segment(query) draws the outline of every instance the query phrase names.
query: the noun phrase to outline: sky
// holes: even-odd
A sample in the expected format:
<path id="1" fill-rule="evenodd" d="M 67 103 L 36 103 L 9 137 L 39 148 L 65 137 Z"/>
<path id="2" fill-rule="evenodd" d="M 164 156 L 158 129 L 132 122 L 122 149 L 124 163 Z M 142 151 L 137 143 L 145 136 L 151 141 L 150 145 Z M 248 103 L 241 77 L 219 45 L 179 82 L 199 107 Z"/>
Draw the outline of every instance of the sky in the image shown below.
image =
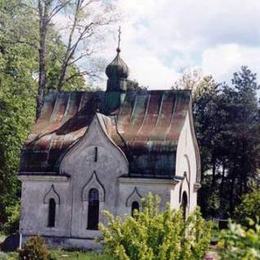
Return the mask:
<path id="1" fill-rule="evenodd" d="M 94 58 L 103 58 L 106 64 L 110 63 L 115 56 L 117 44 L 118 26 L 121 25 L 121 56 L 127 64 L 130 70 L 130 79 L 138 81 L 140 85 L 153 89 L 169 89 L 183 73 L 194 69 L 202 71 L 202 75 L 212 75 L 217 82 L 225 81 L 229 82 L 234 72 L 239 70 L 242 65 L 246 65 L 260 76 L 260 0 L 133 0 L 113 0 L 121 16 L 120 20 L 107 30 L 106 37 L 101 42 L 101 47 Z M 65 22 L 63 14 L 56 17 L 56 26 L 64 27 Z M 104 72 L 101 81 L 96 82 L 105 89 L 107 79 Z M 91 12 L 102 10 L 95 7 Z"/>
<path id="2" fill-rule="evenodd" d="M 204 75 L 212 74 L 217 81 L 229 81 L 233 73 L 243 65 L 247 65 L 253 71 L 260 75 L 260 0 L 145 0 L 117 0 L 117 5 L 122 15 L 120 23 L 122 30 L 121 56 L 130 68 L 130 78 L 137 80 L 142 86 L 147 86 L 151 89 L 169 89 L 183 72 L 195 69 L 201 69 Z M 107 42 L 104 52 L 104 56 L 108 63 L 115 55 L 115 50 L 117 42 L 117 24 L 114 28 L 114 32 Z M 105 78 L 102 84 L 105 84 Z"/>

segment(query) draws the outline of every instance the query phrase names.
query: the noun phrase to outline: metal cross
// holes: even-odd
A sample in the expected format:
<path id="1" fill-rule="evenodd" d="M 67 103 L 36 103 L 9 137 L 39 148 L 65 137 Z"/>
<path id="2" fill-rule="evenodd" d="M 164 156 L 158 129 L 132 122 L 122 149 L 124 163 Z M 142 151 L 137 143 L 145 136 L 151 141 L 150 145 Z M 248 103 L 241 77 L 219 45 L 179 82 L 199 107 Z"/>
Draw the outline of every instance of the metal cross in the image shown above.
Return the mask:
<path id="1" fill-rule="evenodd" d="M 118 46 L 117 50 L 120 51 L 121 35 L 121 26 L 119 26 L 118 33 Z"/>

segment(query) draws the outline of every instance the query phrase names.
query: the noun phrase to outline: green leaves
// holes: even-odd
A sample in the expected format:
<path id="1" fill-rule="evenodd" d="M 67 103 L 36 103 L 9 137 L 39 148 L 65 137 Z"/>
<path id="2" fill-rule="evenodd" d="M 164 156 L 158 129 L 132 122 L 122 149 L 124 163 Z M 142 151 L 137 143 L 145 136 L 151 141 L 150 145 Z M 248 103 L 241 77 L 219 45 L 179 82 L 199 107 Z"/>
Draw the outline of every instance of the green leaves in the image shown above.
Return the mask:
<path id="1" fill-rule="evenodd" d="M 218 245 L 221 250 L 221 259 L 226 260 L 232 259 L 255 260 L 260 259 L 260 230 L 259 221 L 254 223 L 253 227 L 248 229 L 238 224 L 230 222 L 229 225 L 229 229 L 222 231 L 220 237 L 220 241 Z"/>
<path id="2" fill-rule="evenodd" d="M 211 77 L 207 77 L 201 80 L 194 94 L 194 104 L 195 126 L 201 153 L 202 163 L 202 187 L 199 198 L 203 213 L 207 216 L 226 218 L 233 215 L 235 207 L 240 200 L 242 195 L 249 190 L 249 182 L 256 179 L 257 164 L 257 160 L 259 152 L 259 143 L 260 137 L 258 108 L 256 91 L 259 87 L 256 78 L 256 74 L 252 73 L 247 67 L 243 66 L 239 72 L 234 73 L 231 85 L 225 83 L 217 84 Z"/>
<path id="3" fill-rule="evenodd" d="M 101 225 L 100 228 L 103 234 L 104 240 L 105 253 L 112 255 L 121 260 L 132 259 L 144 260 L 145 259 L 156 259 L 160 260 L 177 259 L 202 259 L 209 245 L 211 234 L 211 224 L 203 219 L 198 210 L 192 214 L 184 221 L 182 211 L 171 210 L 169 206 L 162 212 L 159 211 L 159 197 L 150 193 L 143 201 L 141 211 L 136 213 L 133 217 L 127 216 L 123 219 L 113 216 L 109 213 L 105 212 L 108 222 L 107 226 Z"/>
<path id="4" fill-rule="evenodd" d="M 255 222 L 259 221 L 260 215 L 260 192 L 259 187 L 255 186 L 253 186 L 251 192 L 242 196 L 242 201 L 240 205 L 236 208 L 235 213 L 235 219 L 240 223 L 246 226 L 251 226 Z"/>
<path id="5" fill-rule="evenodd" d="M 1 203 L 0 208 L 0 224 L 6 222 L 9 215 L 7 211 L 8 206 L 13 204 L 19 194 L 20 187 L 16 176 L 19 168 L 20 150 L 29 133 L 31 127 L 35 119 L 35 107 L 37 91 L 38 69 L 38 51 L 39 43 L 38 16 L 34 9 L 30 6 L 31 2 L 18 0 L 0 0 L 0 199 Z M 48 69 L 47 73 L 48 83 L 47 89 L 56 88 L 60 71 L 61 61 L 65 51 L 65 47 L 53 25 L 51 25 L 47 36 L 47 42 L 48 50 L 47 57 Z M 77 77 L 64 85 L 64 90 L 74 90 L 84 86 L 84 82 L 83 77 Z M 68 75 L 77 73 L 77 68 L 73 63 L 68 70 Z"/>
<path id="6" fill-rule="evenodd" d="M 18 170 L 20 154 L 20 150 L 23 143 L 29 132 L 31 126 L 34 120 L 34 116 L 36 88 L 36 82 L 33 77 L 34 73 L 37 69 L 37 50 L 25 42 L 25 39 L 30 40 L 29 35 L 34 35 L 34 30 L 31 28 L 36 20 L 31 12 L 19 1 L 12 1 L 0 0 L 0 17 L 1 22 L 0 37 L 0 124 L 0 199 L 1 203 L 0 208 L 0 223 L 7 221 L 9 217 L 8 206 L 12 207 L 15 203 L 16 197 L 19 192 L 19 185 L 16 176 Z"/>

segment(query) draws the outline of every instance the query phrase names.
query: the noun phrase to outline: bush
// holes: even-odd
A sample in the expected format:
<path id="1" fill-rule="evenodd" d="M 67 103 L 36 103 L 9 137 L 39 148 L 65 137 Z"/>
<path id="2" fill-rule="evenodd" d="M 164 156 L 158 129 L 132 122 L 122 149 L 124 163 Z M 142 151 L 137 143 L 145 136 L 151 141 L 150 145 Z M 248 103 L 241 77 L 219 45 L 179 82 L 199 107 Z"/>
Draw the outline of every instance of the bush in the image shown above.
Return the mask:
<path id="1" fill-rule="evenodd" d="M 237 224 L 230 222 L 228 230 L 223 230 L 220 235 L 220 240 L 218 245 L 221 250 L 220 253 L 223 260 L 236 259 L 251 260 L 255 260 L 260 259 L 260 228 L 259 223 L 254 223 L 251 219 L 250 224 L 253 226 L 250 228 L 244 227 L 239 224 Z"/>
<path id="2" fill-rule="evenodd" d="M 235 221 L 243 225 L 248 225 L 248 219 L 252 219 L 255 222 L 259 221 L 257 219 L 260 215 L 260 189 L 256 187 L 252 187 L 252 192 L 245 194 L 242 198 L 241 204 L 236 208 L 235 213 Z"/>
<path id="3" fill-rule="evenodd" d="M 3 252 L 0 251 L 0 260 L 7 260 L 8 259 L 8 255 Z"/>
<path id="4" fill-rule="evenodd" d="M 44 239 L 39 236 L 34 236 L 30 238 L 29 238 L 24 245 L 22 250 L 20 250 L 19 255 L 19 259 L 22 260 L 48 260 L 50 256 L 49 252 L 46 245 L 45 244 Z"/>
<path id="5" fill-rule="evenodd" d="M 132 259 L 130 260 L 155 259 L 165 260 L 172 259 L 202 259 L 209 245 L 211 234 L 211 223 L 204 221 L 198 209 L 185 220 L 183 219 L 183 215 L 181 211 L 171 210 L 169 206 L 164 212 L 159 212 L 159 197 L 149 194 L 142 203 L 142 210 L 139 212 L 135 212 L 134 217 L 128 216 L 123 220 L 119 217 L 115 217 L 106 211 L 105 213 L 109 221 L 107 226 L 100 225 L 100 230 L 102 231 L 104 239 L 104 250 L 106 254 L 114 256 L 118 259 L 122 260 Z"/>
<path id="6" fill-rule="evenodd" d="M 6 209 L 7 218 L 7 222 L 3 225 L 3 230 L 6 235 L 9 235 L 15 233 L 19 230 L 20 210 L 20 203 L 16 203 L 16 204 L 8 206 Z"/>

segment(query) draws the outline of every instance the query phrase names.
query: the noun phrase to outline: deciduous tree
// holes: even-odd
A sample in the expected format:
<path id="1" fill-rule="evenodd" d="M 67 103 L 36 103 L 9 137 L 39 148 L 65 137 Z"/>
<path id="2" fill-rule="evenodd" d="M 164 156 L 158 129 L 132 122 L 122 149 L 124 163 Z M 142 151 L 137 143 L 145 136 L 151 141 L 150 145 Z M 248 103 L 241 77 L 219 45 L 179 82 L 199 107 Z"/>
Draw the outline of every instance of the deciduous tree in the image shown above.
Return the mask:
<path id="1" fill-rule="evenodd" d="M 37 11 L 39 20 L 39 40 L 38 44 L 39 54 L 39 73 L 36 115 L 39 116 L 43 103 L 43 99 L 46 92 L 48 78 L 47 77 L 47 56 L 48 50 L 47 39 L 50 28 L 53 22 L 57 21 L 57 16 L 64 21 L 66 27 L 61 30 L 64 46 L 64 52 L 60 60 L 60 67 L 58 71 L 58 77 L 57 84 L 55 87 L 58 91 L 62 90 L 65 84 L 78 77 L 87 76 L 97 76 L 97 67 L 95 67 L 93 62 L 89 67 L 90 62 L 89 58 L 95 50 L 97 43 L 92 41 L 98 36 L 102 36 L 104 29 L 103 27 L 115 20 L 115 13 L 113 13 L 113 6 L 110 2 L 102 0 L 60 0 L 56 1 L 52 0 L 38 0 L 34 7 Z M 69 73 L 69 69 L 77 64 L 77 69 L 75 69 Z"/>
<path id="2" fill-rule="evenodd" d="M 242 194 L 248 192 L 248 187 L 249 181 L 257 179 L 257 159 L 259 155 L 259 124 L 258 109 L 256 91 L 259 88 L 256 79 L 256 74 L 252 73 L 247 67 L 242 67 L 240 72 L 234 73 L 231 86 L 225 83 L 219 84 L 215 83 L 211 78 L 205 78 L 200 83 L 194 93 L 194 110 L 196 129 L 201 152 L 202 164 L 202 187 L 200 191 L 200 201 L 204 214 L 214 216 L 219 216 L 223 217 L 232 216 L 235 207 L 239 202 Z"/>

